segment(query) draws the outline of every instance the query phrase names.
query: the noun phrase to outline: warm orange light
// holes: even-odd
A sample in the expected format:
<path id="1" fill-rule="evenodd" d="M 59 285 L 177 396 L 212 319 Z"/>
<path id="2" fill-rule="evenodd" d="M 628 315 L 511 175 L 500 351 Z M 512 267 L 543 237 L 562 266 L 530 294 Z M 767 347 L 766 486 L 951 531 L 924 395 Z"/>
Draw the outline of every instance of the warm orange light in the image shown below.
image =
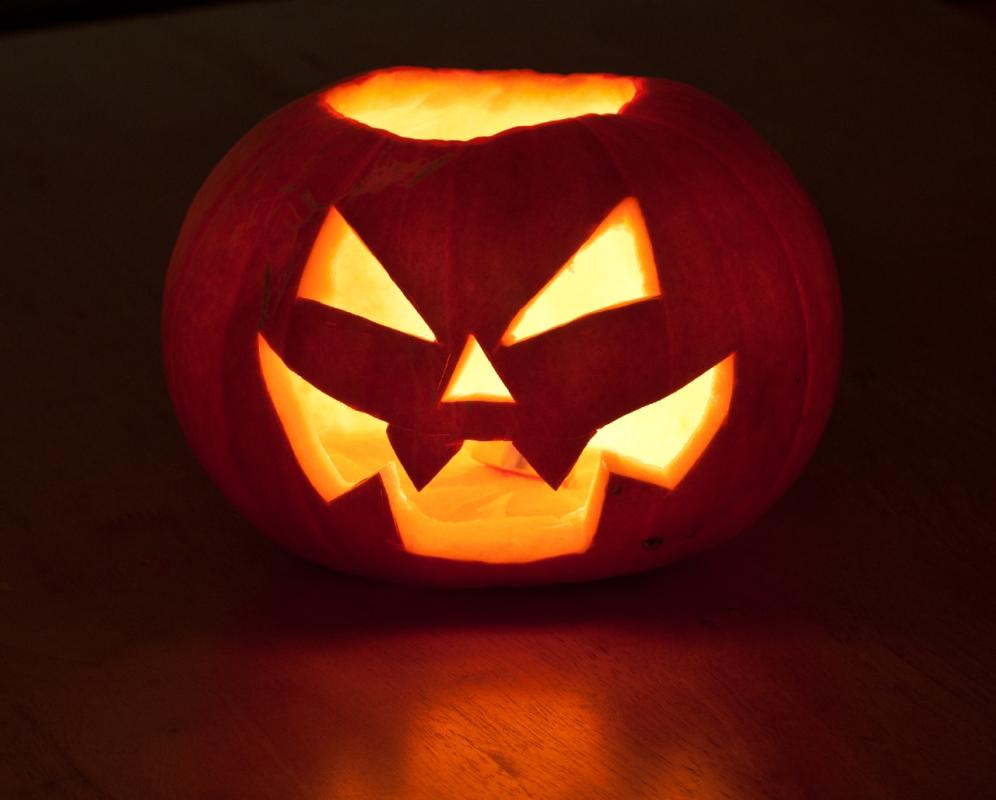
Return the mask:
<path id="1" fill-rule="evenodd" d="M 408 781 L 400 795 L 410 800 L 439 800 L 456 797 L 497 800 L 520 798 L 544 798 L 552 800 L 638 796 L 640 790 L 617 790 L 620 770 L 611 765 L 612 743 L 606 740 L 601 712 L 604 689 L 587 686 L 590 676 L 584 669 L 566 679 L 537 657 L 511 679 L 495 680 L 492 667 L 464 668 L 459 681 L 449 681 L 448 691 L 421 697 L 407 725 L 402 765 Z M 475 787 L 463 791 L 455 787 Z"/>
<path id="2" fill-rule="evenodd" d="M 483 72 L 449 69 L 440 70 L 404 68 L 381 71 L 335 87 L 323 95 L 324 102 L 338 114 L 399 136 L 416 139 L 462 141 L 493 135 L 512 128 L 534 125 L 591 114 L 616 114 L 636 95 L 636 82 L 630 78 L 601 75 L 560 75 L 540 74 L 529 71 Z"/>
<path id="3" fill-rule="evenodd" d="M 313 246 L 300 281 L 298 296 L 355 314 L 377 323 L 428 341 L 436 341 L 432 331 L 419 313 L 364 243 L 335 208 L 331 208 Z"/>
<path id="4" fill-rule="evenodd" d="M 514 399 L 474 336 L 469 336 L 448 385 L 441 398 L 442 402 L 466 401 L 475 400 L 513 403 Z"/>
<path id="5" fill-rule="evenodd" d="M 358 482 L 375 474 L 394 457 L 386 433 L 387 423 L 352 408 L 322 392 L 290 370 L 260 335 L 257 340 L 261 370 L 267 390 L 298 463 L 312 485 L 326 502 L 330 502 L 355 486 Z"/>
<path id="6" fill-rule="evenodd" d="M 371 476 L 381 474 L 401 540 L 409 552 L 438 557 L 496 563 L 519 563 L 587 550 L 598 525 L 609 471 L 672 488 L 696 461 L 727 415 L 732 391 L 734 356 L 729 357 L 669 397 L 637 410 L 602 428 L 591 441 L 561 487 L 555 491 L 527 468 L 521 455 L 508 442 L 466 442 L 448 464 L 419 492 L 396 459 L 386 434 L 386 423 L 326 395 L 290 370 L 260 335 L 258 345 L 262 373 L 267 390 L 300 467 L 318 492 L 328 503 Z"/>
<path id="7" fill-rule="evenodd" d="M 502 339 L 503 344 L 513 344 L 592 313 L 621 306 L 660 295 L 659 281 L 649 238 L 641 212 L 635 198 L 626 198 L 607 216 L 592 235 L 546 285 L 523 307 L 510 324 Z"/>
<path id="8" fill-rule="evenodd" d="M 734 376 L 734 359 L 733 355 L 670 395 L 615 420 L 597 431 L 588 446 L 600 449 L 607 467 L 614 473 L 671 488 L 677 485 L 698 459 L 727 416 L 732 395 Z"/>

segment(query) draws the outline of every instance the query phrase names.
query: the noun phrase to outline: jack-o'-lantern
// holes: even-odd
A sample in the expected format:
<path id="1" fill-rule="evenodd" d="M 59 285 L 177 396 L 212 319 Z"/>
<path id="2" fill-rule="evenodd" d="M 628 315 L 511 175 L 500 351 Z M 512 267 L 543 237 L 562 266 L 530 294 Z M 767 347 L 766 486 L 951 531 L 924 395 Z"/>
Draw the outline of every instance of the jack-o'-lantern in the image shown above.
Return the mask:
<path id="1" fill-rule="evenodd" d="M 185 434 L 210 474 L 250 521 L 292 550 L 342 570 L 412 582 L 462 585 L 591 579 L 654 567 L 714 544 L 743 528 L 785 489 L 813 450 L 829 413 L 840 355 L 838 292 L 831 257 L 818 218 L 785 165 L 740 118 L 693 88 L 657 79 L 406 68 L 374 72 L 297 101 L 261 123 L 233 148 L 202 187 L 183 226 L 167 279 L 163 326 L 167 379 Z"/>

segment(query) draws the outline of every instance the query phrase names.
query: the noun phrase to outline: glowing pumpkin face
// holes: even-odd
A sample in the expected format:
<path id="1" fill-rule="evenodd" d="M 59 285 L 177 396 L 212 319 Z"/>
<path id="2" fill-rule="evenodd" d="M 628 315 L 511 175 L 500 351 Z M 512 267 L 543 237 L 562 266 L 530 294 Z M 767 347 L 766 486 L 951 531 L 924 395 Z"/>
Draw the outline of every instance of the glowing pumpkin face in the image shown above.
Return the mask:
<path id="1" fill-rule="evenodd" d="M 542 368 L 511 370 L 521 402 L 516 400 L 473 333 L 460 331 L 445 347 L 341 213 L 333 206 L 319 232 L 300 281 L 289 334 L 284 340 L 285 362 L 259 334 L 260 362 L 266 386 L 302 470 L 325 501 L 331 502 L 372 476 L 381 474 L 402 543 L 410 553 L 500 563 L 527 561 L 586 551 L 597 527 L 609 471 L 671 488 L 682 478 L 727 415 L 733 380 L 733 355 L 677 391 L 610 421 L 573 409 L 560 421 L 549 414 L 549 377 Z M 634 198 L 627 198 L 611 211 L 587 241 L 511 319 L 491 355 L 502 363 L 501 349 L 557 329 L 588 315 L 646 302 L 640 313 L 661 311 L 659 280 L 643 219 Z M 394 392 L 379 392 L 374 382 L 342 369 L 328 354 L 379 329 L 394 330 L 413 338 L 405 346 L 420 353 L 399 408 Z M 623 352 L 633 345 L 621 336 L 605 343 Z M 483 314 L 471 306 L 466 316 L 471 326 Z M 472 306 L 472 297 L 458 299 L 458 305 Z"/>
<path id="2" fill-rule="evenodd" d="M 188 216 L 171 268 L 163 319 L 167 370 L 181 422 L 207 468 L 253 521 L 293 549 L 340 568 L 404 580 L 443 583 L 530 582 L 598 577 L 657 565 L 727 537 L 760 512 L 801 468 L 829 412 L 839 356 L 837 296 L 831 261 L 817 219 L 782 164 L 737 118 L 693 90 L 665 82 L 612 77 L 388 70 L 343 84 L 290 106 L 249 134 L 212 175 Z"/>

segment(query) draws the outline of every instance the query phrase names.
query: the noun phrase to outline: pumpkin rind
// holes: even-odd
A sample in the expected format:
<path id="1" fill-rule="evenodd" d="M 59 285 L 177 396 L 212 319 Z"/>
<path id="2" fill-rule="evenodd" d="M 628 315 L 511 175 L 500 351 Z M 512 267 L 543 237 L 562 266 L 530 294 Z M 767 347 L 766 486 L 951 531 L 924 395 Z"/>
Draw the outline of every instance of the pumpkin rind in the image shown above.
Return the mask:
<path id="1" fill-rule="evenodd" d="M 582 117 L 511 130 L 478 140 L 451 142 L 404 139 L 332 114 L 318 93 L 287 106 L 250 131 L 210 174 L 187 215 L 169 267 L 162 325 L 167 382 L 185 435 L 211 477 L 252 523 L 287 548 L 337 569 L 404 582 L 447 585 L 518 584 L 592 579 L 653 568 L 714 545 L 745 528 L 787 488 L 815 447 L 831 409 L 841 353 L 839 295 L 830 251 L 818 216 L 784 163 L 739 117 L 696 89 L 661 79 L 640 79 L 638 96 L 618 114 Z M 327 504 L 299 469 L 262 381 L 256 347 L 259 332 L 292 368 L 324 392 L 389 421 L 399 430 L 426 429 L 436 434 L 507 433 L 529 459 L 555 472 L 571 457 L 569 443 L 638 406 L 674 391 L 732 353 L 737 360 L 733 398 L 726 421 L 685 478 L 672 490 L 612 474 L 592 546 L 583 553 L 512 565 L 461 561 L 408 554 L 400 542 L 379 476 Z M 504 348 L 500 341 L 510 319 L 618 203 L 634 196 L 642 210 L 659 272 L 661 303 L 625 305 Z M 437 344 L 381 330 L 352 315 L 296 299 L 297 284 L 317 232 L 332 205 L 360 235 L 439 338 Z M 478 338 L 517 404 L 443 403 L 435 393 L 470 334 Z"/>

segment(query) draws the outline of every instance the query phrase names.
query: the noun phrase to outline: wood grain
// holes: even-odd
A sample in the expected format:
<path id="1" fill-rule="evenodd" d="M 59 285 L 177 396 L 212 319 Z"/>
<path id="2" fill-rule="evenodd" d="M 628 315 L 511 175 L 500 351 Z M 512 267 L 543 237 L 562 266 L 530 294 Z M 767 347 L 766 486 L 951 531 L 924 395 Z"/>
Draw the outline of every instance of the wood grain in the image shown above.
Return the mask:
<path id="1" fill-rule="evenodd" d="M 760 3 L 461 5 L 270 3 L 227 7 L 9 35 L 0 40 L 0 210 L 3 408 L 0 579 L 0 797 L 23 798 L 931 798 L 988 797 L 996 784 L 993 486 L 996 283 L 993 278 L 996 27 L 954 9 L 925 2 L 842 2 L 828 8 L 772 0 Z M 401 589 L 324 572 L 275 549 L 237 518 L 194 463 L 173 420 L 159 370 L 158 319 L 162 275 L 185 207 L 210 167 L 245 129 L 279 105 L 346 74 L 390 63 L 510 66 L 659 75 L 697 84 L 744 114 L 786 157 L 824 214 L 843 279 L 847 352 L 839 404 L 814 461 L 780 504 L 743 537 L 708 555 L 654 574 L 588 586 L 453 593 Z"/>

